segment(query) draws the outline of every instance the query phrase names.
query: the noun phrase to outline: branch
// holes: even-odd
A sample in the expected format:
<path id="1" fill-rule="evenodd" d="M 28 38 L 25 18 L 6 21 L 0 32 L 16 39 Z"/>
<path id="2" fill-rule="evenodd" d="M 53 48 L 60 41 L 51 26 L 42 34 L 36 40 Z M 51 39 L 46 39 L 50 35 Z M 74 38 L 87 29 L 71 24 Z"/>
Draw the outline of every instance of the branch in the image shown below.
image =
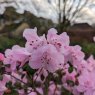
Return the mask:
<path id="1" fill-rule="evenodd" d="M 64 5 L 63 10 L 63 19 L 62 19 L 64 23 L 64 19 L 66 16 L 66 5 L 68 0 L 63 0 Z"/>
<path id="2" fill-rule="evenodd" d="M 83 0 L 79 1 L 79 3 L 75 11 L 74 12 L 73 14 L 72 12 L 72 16 L 70 20 L 72 21 L 75 17 L 76 16 L 78 16 L 78 13 L 88 4 L 88 0 L 84 0 L 86 1 L 81 5 L 81 8 L 80 5 L 82 1 Z"/>
<path id="3" fill-rule="evenodd" d="M 75 6 L 73 6 L 76 0 L 73 0 L 68 10 L 67 9 L 67 14 L 66 14 L 69 20 L 69 18 L 70 14 L 69 14 L 73 8 Z"/>

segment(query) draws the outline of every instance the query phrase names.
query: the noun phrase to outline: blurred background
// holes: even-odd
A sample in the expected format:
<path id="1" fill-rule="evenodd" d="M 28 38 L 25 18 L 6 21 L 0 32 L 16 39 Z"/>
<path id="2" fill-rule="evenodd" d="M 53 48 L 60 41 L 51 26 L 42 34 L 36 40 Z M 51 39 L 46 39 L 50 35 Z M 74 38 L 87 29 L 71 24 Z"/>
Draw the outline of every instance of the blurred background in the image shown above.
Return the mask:
<path id="1" fill-rule="evenodd" d="M 93 38 L 95 35 L 95 0 L 0 0 L 0 52 L 5 52 L 3 51 L 7 48 L 11 48 L 14 44 L 18 44 L 22 46 L 24 46 L 24 44 L 25 40 L 22 38 L 22 34 L 25 28 L 32 28 L 37 27 L 38 31 L 38 35 L 47 34 L 47 30 L 53 27 L 57 29 L 59 34 L 63 32 L 65 30 L 70 37 L 71 43 L 71 45 L 75 45 L 78 44 L 82 46 L 83 47 L 83 51 L 89 56 L 90 54 L 94 54 L 95 56 L 95 44 L 93 40 Z"/>

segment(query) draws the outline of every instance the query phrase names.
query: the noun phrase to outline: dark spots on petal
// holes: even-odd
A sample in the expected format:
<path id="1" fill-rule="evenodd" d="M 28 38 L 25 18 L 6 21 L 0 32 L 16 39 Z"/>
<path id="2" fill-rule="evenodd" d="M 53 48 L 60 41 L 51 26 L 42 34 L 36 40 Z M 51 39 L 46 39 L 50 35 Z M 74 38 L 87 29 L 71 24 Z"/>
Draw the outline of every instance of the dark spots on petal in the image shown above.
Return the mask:
<path id="1" fill-rule="evenodd" d="M 30 45 L 32 45 L 31 43 Z"/>
<path id="2" fill-rule="evenodd" d="M 49 64 L 49 62 L 46 63 Z"/>
<path id="3" fill-rule="evenodd" d="M 16 62 L 19 64 L 21 64 L 21 62 L 19 61 Z"/>
<path id="4" fill-rule="evenodd" d="M 49 42 L 46 43 L 49 44 Z"/>
<path id="5" fill-rule="evenodd" d="M 31 55 L 28 56 L 31 57 Z"/>
<path id="6" fill-rule="evenodd" d="M 32 48 L 36 50 L 37 48 L 38 47 L 34 47 Z"/>
<path id="7" fill-rule="evenodd" d="M 61 46 L 61 43 L 57 43 L 58 46 Z"/>
<path id="8" fill-rule="evenodd" d="M 78 85 L 79 85 L 79 83 L 78 79 L 76 79 L 75 84 Z"/>

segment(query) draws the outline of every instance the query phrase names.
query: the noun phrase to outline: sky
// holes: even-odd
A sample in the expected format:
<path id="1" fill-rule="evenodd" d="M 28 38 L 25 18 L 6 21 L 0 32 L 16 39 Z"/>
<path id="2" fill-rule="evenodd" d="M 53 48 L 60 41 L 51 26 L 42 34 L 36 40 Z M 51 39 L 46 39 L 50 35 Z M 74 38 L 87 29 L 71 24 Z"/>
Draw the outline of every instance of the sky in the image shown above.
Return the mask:
<path id="1" fill-rule="evenodd" d="M 58 0 L 0 0 L 0 14 L 3 14 L 7 7 L 10 6 L 14 7 L 18 13 L 22 14 L 25 12 L 23 11 L 28 11 L 35 15 L 35 16 L 39 17 L 48 18 L 46 19 L 51 19 L 54 23 L 58 23 Z M 78 18 L 71 22 L 73 23 L 77 22 L 78 23 L 86 22 L 90 24 L 91 24 L 95 23 L 95 0 L 93 0 L 92 6 L 91 4 L 89 7 L 87 6 L 82 9 L 81 12 L 78 13 L 78 15 L 81 15 L 82 13 L 82 16 Z M 78 0 L 76 0 L 75 5 L 74 3 L 74 7 L 72 11 L 74 11 L 76 8 L 77 3 L 78 5 Z M 72 1 L 73 0 L 67 0 L 71 2 L 68 2 L 66 8 L 67 6 L 67 10 L 68 9 Z M 63 8 L 62 4 L 61 6 L 61 10 Z M 82 0 L 82 3 L 80 4 L 82 4 L 84 0 Z M 89 0 L 89 5 L 90 3 L 90 1 L 92 0 Z M 71 12 L 70 16 L 72 14 Z"/>

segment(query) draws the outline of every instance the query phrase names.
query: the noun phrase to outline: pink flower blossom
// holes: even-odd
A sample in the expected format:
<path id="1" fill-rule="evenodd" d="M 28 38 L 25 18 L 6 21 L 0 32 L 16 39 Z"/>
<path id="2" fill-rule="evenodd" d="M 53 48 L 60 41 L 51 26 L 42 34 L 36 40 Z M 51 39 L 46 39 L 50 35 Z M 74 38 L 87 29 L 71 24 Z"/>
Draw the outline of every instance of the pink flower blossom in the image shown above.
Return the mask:
<path id="1" fill-rule="evenodd" d="M 4 91 L 6 91 L 7 90 L 6 83 L 10 81 L 11 79 L 10 75 L 8 75 L 4 74 L 3 77 L 2 81 L 1 79 L 0 82 L 0 93 L 3 93 L 0 95 L 3 95 Z"/>
<path id="2" fill-rule="evenodd" d="M 95 76 L 94 75 L 95 71 L 93 72 L 92 73 L 84 69 L 79 77 L 78 76 L 79 85 L 76 87 L 79 92 L 83 92 L 87 93 L 89 91 L 94 92 L 95 88 Z M 89 94 L 84 94 L 87 95 Z M 93 95 L 93 94 L 92 93 L 92 95 Z"/>
<path id="3" fill-rule="evenodd" d="M 42 47 L 37 49 L 36 51 L 32 52 L 32 56 L 29 61 L 29 64 L 31 68 L 35 69 L 44 68 L 50 72 L 54 72 L 59 69 L 62 68 L 63 64 L 64 66 L 64 56 L 58 52 L 54 46 L 49 44 L 50 45 L 46 45 Z"/>
<path id="4" fill-rule="evenodd" d="M 44 35 L 40 37 L 37 35 L 37 29 L 36 28 L 32 29 L 26 29 L 23 34 L 23 38 L 24 36 L 27 41 L 25 46 L 28 51 L 31 52 L 44 45 L 45 43 L 46 45 L 46 42 L 45 35 Z"/>
<path id="5" fill-rule="evenodd" d="M 32 92 L 27 95 L 37 95 L 37 93 L 36 92 Z"/>
<path id="6" fill-rule="evenodd" d="M 81 67 L 81 64 L 80 64 L 84 59 L 85 55 L 84 54 L 81 50 L 81 47 L 77 45 L 75 46 L 69 46 L 67 52 L 69 53 L 64 54 L 65 56 L 64 60 L 65 58 L 65 63 L 66 63 L 70 62 L 74 67 L 78 69 L 79 64 Z"/>
<path id="7" fill-rule="evenodd" d="M 50 44 L 54 45 L 57 49 L 59 51 L 62 53 L 66 51 L 65 50 L 64 47 L 69 46 L 70 40 L 69 39 L 69 35 L 68 37 L 66 32 L 65 32 L 59 35 L 57 33 L 56 29 L 52 28 L 48 31 L 47 38 L 47 42 Z"/>
<path id="8" fill-rule="evenodd" d="M 5 55 L 4 64 L 10 64 L 11 65 L 11 69 L 14 70 L 15 70 L 17 65 L 19 65 L 23 66 L 29 59 L 30 53 L 24 48 L 17 45 L 16 45 L 11 48 L 13 49 L 8 49 L 5 51 Z"/>
<path id="9" fill-rule="evenodd" d="M 95 60 L 93 56 L 92 55 L 87 59 L 87 63 L 86 68 L 90 71 L 91 71 L 95 70 Z"/>
<path id="10" fill-rule="evenodd" d="M 61 95 L 61 86 L 59 85 L 55 85 L 52 81 L 49 86 L 49 88 L 48 95 Z"/>
<path id="11" fill-rule="evenodd" d="M 4 56 L 1 52 L 0 54 L 0 61 L 3 61 L 4 60 Z"/>
<path id="12" fill-rule="evenodd" d="M 63 33 L 59 35 L 57 34 L 57 30 L 53 28 L 49 29 L 51 30 L 48 30 L 47 38 L 48 42 L 54 45 L 59 43 L 61 45 L 65 46 L 69 46 L 70 42 L 69 37 L 66 32 L 63 32 Z"/>

